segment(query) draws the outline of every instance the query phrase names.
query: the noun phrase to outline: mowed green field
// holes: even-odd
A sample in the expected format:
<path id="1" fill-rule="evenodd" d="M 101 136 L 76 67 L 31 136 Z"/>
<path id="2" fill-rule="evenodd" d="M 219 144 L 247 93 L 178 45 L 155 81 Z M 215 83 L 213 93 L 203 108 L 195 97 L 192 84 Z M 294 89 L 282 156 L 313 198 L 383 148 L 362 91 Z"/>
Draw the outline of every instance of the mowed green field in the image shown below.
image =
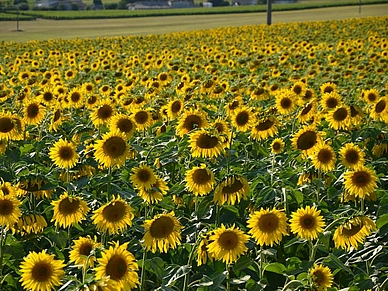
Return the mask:
<path id="1" fill-rule="evenodd" d="M 16 21 L 7 21 L 1 22 L 0 31 L 0 41 L 5 41 L 24 42 L 34 40 L 46 40 L 60 38 L 64 39 L 87 38 L 156 34 L 161 34 L 184 31 L 196 30 L 232 26 L 253 25 L 266 23 L 267 19 L 267 13 L 244 13 L 240 14 L 199 15 L 181 16 L 171 16 L 139 18 L 91 20 L 43 20 L 20 22 L 18 27 L 23 31 L 16 31 Z M 335 7 L 293 11 L 278 11 L 272 13 L 272 23 L 287 22 L 317 21 L 334 20 L 352 18 L 388 15 L 388 4 L 363 5 L 359 14 L 359 6 Z"/>

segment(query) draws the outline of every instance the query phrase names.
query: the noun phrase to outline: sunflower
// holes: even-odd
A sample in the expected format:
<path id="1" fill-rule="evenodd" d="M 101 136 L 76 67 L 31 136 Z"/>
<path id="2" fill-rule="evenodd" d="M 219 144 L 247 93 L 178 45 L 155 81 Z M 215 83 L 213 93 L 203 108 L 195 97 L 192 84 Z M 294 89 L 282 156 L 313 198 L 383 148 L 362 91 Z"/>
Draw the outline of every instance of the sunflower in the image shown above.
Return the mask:
<path id="1" fill-rule="evenodd" d="M 63 122 L 63 112 L 61 108 L 57 107 L 56 106 L 52 112 L 51 123 L 49 127 L 49 131 L 58 131 L 59 127 Z"/>
<path id="2" fill-rule="evenodd" d="M 336 160 L 336 156 L 334 151 L 332 147 L 330 145 L 323 143 L 319 143 L 316 147 L 315 153 L 312 156 L 312 162 L 315 168 L 315 169 L 320 170 L 324 172 L 332 171 L 335 167 Z"/>
<path id="3" fill-rule="evenodd" d="M 299 112 L 297 117 L 300 124 L 301 123 L 306 123 L 310 121 L 317 113 L 317 103 L 314 101 L 312 101 L 308 103 L 304 105 L 304 106 Z"/>
<path id="4" fill-rule="evenodd" d="M 326 119 L 328 122 L 330 127 L 336 130 L 343 129 L 347 130 L 350 125 L 350 115 L 351 117 L 350 108 L 347 106 L 342 105 L 344 106 L 339 106 L 334 109 L 329 111 L 326 115 Z"/>
<path id="5" fill-rule="evenodd" d="M 307 156 L 313 153 L 317 144 L 322 141 L 322 133 L 316 131 L 315 127 L 311 125 L 302 128 L 293 136 L 292 140 L 292 144 L 295 150 L 301 150 L 303 154 L 307 155 Z"/>
<path id="6" fill-rule="evenodd" d="M 342 105 L 342 103 L 341 96 L 336 92 L 332 92 L 328 94 L 324 94 L 320 102 L 320 104 L 323 109 L 324 110 L 328 110 L 333 109 L 337 107 Z"/>
<path id="7" fill-rule="evenodd" d="M 382 97 L 374 104 L 370 110 L 370 114 L 371 118 L 377 121 L 382 121 L 388 123 L 388 98 L 386 97 Z"/>
<path id="8" fill-rule="evenodd" d="M 214 191 L 214 195 L 213 202 L 222 205 L 226 203 L 231 205 L 235 205 L 236 201 L 239 203 L 241 199 L 246 199 L 247 195 L 249 191 L 249 185 L 247 181 L 244 177 L 238 176 L 232 176 L 225 179 L 218 185 Z"/>
<path id="9" fill-rule="evenodd" d="M 333 93 L 332 92 L 336 93 L 337 91 L 337 85 L 334 83 L 330 82 L 326 82 L 320 86 L 320 91 L 322 95 L 329 94 Z"/>
<path id="10" fill-rule="evenodd" d="M 63 268 L 65 267 L 64 260 L 55 260 L 54 255 L 47 254 L 45 250 L 38 253 L 34 252 L 29 252 L 28 256 L 23 258 L 24 259 L 20 266 L 21 277 L 19 281 L 20 281 L 24 289 L 34 291 L 48 290 L 55 289 L 55 286 L 61 285 L 60 279 L 65 275 Z"/>
<path id="11" fill-rule="evenodd" d="M 317 210 L 315 206 L 313 207 L 307 206 L 304 208 L 300 208 L 295 212 L 291 214 L 290 224 L 291 232 L 295 234 L 300 238 L 305 239 L 312 240 L 318 238 L 318 235 L 323 232 L 323 228 L 325 225 L 324 218 L 320 214 L 321 210 Z"/>
<path id="12" fill-rule="evenodd" d="M 246 244 L 249 240 L 249 236 L 239 229 L 234 225 L 227 229 L 222 223 L 220 228 L 215 229 L 210 237 L 211 242 L 208 246 L 208 252 L 213 258 L 217 260 L 221 260 L 227 264 L 233 263 L 237 261 L 240 256 L 246 253 L 248 249 Z"/>
<path id="13" fill-rule="evenodd" d="M 144 226 L 145 230 L 145 234 L 143 238 L 143 243 L 147 251 L 151 250 L 152 253 L 155 253 L 158 248 L 160 252 L 168 253 L 167 252 L 170 247 L 174 249 L 181 243 L 181 232 L 182 226 L 179 221 L 175 216 L 173 211 L 166 214 L 160 214 L 156 215 L 153 219 L 145 221 Z"/>
<path id="14" fill-rule="evenodd" d="M 350 169 L 356 168 L 357 167 L 363 165 L 365 161 L 364 156 L 365 158 L 365 153 L 361 150 L 359 146 L 353 143 L 346 143 L 339 151 L 340 159 L 342 164 L 346 167 Z"/>
<path id="15" fill-rule="evenodd" d="M 284 211 L 279 210 L 274 208 L 270 210 L 261 208 L 260 211 L 255 211 L 253 214 L 252 213 L 247 221 L 247 227 L 250 228 L 249 232 L 259 245 L 268 245 L 272 247 L 274 243 L 278 243 L 282 240 L 282 236 L 287 234 L 287 218 Z"/>
<path id="16" fill-rule="evenodd" d="M 45 116 L 45 107 L 38 102 L 38 100 L 34 99 L 30 99 L 24 106 L 23 113 L 23 117 L 25 124 L 32 125 L 37 125 L 41 123 Z"/>
<path id="17" fill-rule="evenodd" d="M 263 118 L 256 122 L 252 127 L 250 136 L 255 140 L 265 140 L 276 135 L 278 132 L 278 127 L 280 123 L 279 122 L 275 116 L 271 116 L 269 117 Z"/>
<path id="18" fill-rule="evenodd" d="M 251 129 L 254 124 L 256 120 L 256 117 L 253 112 L 252 109 L 246 106 L 241 106 L 233 111 L 232 116 L 231 114 L 230 121 L 231 125 L 237 129 L 237 131 L 241 132 L 245 132 Z"/>
<path id="19" fill-rule="evenodd" d="M 81 108 L 84 104 L 84 96 L 83 91 L 78 88 L 74 88 L 66 94 L 69 101 L 69 106 L 75 108 Z"/>
<path id="20" fill-rule="evenodd" d="M 151 189 L 153 184 L 155 184 L 157 180 L 157 176 L 152 169 L 152 168 L 144 164 L 142 164 L 138 166 L 140 167 L 133 167 L 132 169 L 133 173 L 130 177 L 130 179 L 133 184 L 135 188 L 147 190 Z"/>
<path id="21" fill-rule="evenodd" d="M 19 219 L 15 225 L 13 226 L 12 231 L 14 233 L 18 232 L 21 236 L 32 234 L 30 233 L 36 234 L 41 233 L 47 225 L 47 223 L 45 219 L 42 215 L 38 214 L 23 214 Z"/>
<path id="22" fill-rule="evenodd" d="M 371 234 L 371 232 L 377 230 L 376 225 L 373 220 L 366 216 L 356 216 L 345 223 L 339 226 L 335 231 L 333 237 L 334 242 L 336 248 L 341 248 L 349 252 L 352 246 L 356 250 L 358 249 L 359 245 L 364 243 L 366 237 Z"/>
<path id="23" fill-rule="evenodd" d="M 162 200 L 164 195 L 166 195 L 169 189 L 166 182 L 162 179 L 158 177 L 156 177 L 156 182 L 148 189 L 141 187 L 138 188 L 138 195 L 150 204 L 153 204 L 158 202 Z"/>
<path id="24" fill-rule="evenodd" d="M 46 87 L 48 86 L 44 87 L 39 97 L 40 97 L 41 101 L 47 106 L 49 106 L 56 102 L 56 98 L 53 89 L 50 87 Z"/>
<path id="25" fill-rule="evenodd" d="M 364 198 L 368 194 L 373 193 L 377 187 L 378 178 L 373 170 L 363 165 L 352 168 L 354 169 L 344 172 L 344 186 L 346 191 L 350 194 L 360 198 Z"/>
<path id="26" fill-rule="evenodd" d="M 278 92 L 275 97 L 276 107 L 279 113 L 283 115 L 291 114 L 294 111 L 297 104 L 297 95 L 292 91 L 287 89 L 283 89 Z"/>
<path id="27" fill-rule="evenodd" d="M 117 234 L 127 229 L 127 227 L 132 225 L 132 220 L 134 217 L 133 213 L 134 209 L 125 201 L 118 195 L 116 198 L 113 194 L 112 200 L 106 204 L 95 210 L 93 215 L 91 218 L 96 226 L 98 231 L 106 232 L 108 231 L 109 235 L 113 234 Z"/>
<path id="28" fill-rule="evenodd" d="M 369 89 L 367 90 L 362 90 L 361 96 L 368 104 L 372 105 L 377 102 L 380 96 L 378 90 L 374 89 Z"/>
<path id="29" fill-rule="evenodd" d="M 313 283 L 316 288 L 317 291 L 325 291 L 332 285 L 333 281 L 333 276 L 329 268 L 325 266 L 314 264 L 313 268 L 309 271 Z"/>
<path id="30" fill-rule="evenodd" d="M 244 106 L 244 102 L 241 96 L 236 96 L 232 101 L 225 105 L 226 113 L 227 111 L 227 116 L 232 116 L 232 115 L 236 109 L 240 108 L 240 107 Z"/>
<path id="31" fill-rule="evenodd" d="M 274 154 L 279 154 L 283 152 L 285 144 L 283 140 L 284 139 L 279 138 L 275 138 L 272 142 L 270 146 L 271 148 L 271 152 Z"/>
<path id="32" fill-rule="evenodd" d="M 230 139 L 231 141 L 232 136 L 228 123 L 223 119 L 221 117 L 217 117 L 217 119 L 213 122 L 211 123 L 210 127 L 216 130 L 220 136 L 224 139 L 225 146 L 228 147 L 229 145 Z"/>
<path id="33" fill-rule="evenodd" d="M 86 216 L 90 209 L 87 204 L 81 197 L 74 196 L 69 196 L 67 192 L 61 194 L 59 199 L 51 202 L 53 209 L 54 213 L 51 221 L 54 222 L 54 226 L 60 226 L 66 228 L 79 223 L 86 218 Z"/>
<path id="34" fill-rule="evenodd" d="M 78 160 L 79 156 L 73 143 L 62 139 L 58 140 L 60 141 L 55 142 L 53 146 L 50 148 L 49 155 L 51 159 L 54 163 L 57 166 L 64 169 L 68 169 L 74 167 L 76 164 Z"/>
<path id="35" fill-rule="evenodd" d="M 4 195 L 16 196 L 17 195 L 16 188 L 9 182 L 4 182 L 1 178 L 2 182 L 0 182 L 0 192 L 1 194 L 1 190 Z"/>
<path id="36" fill-rule="evenodd" d="M 187 109 L 189 110 L 185 110 L 179 118 L 178 123 L 176 127 L 176 131 L 179 136 L 183 136 L 183 135 L 188 133 L 194 129 L 203 128 L 208 126 L 207 115 L 204 111 L 200 110 Z"/>
<path id="37" fill-rule="evenodd" d="M 6 113 L 1 113 L 0 111 L 0 140 L 19 140 L 23 139 L 24 129 L 25 128 L 24 121 L 18 117 L 18 116 Z"/>
<path id="38" fill-rule="evenodd" d="M 74 240 L 73 239 L 74 246 L 73 244 L 72 248 L 69 253 L 69 262 L 74 262 L 75 265 L 79 265 L 79 267 L 86 266 L 94 267 L 94 263 L 96 260 L 95 254 L 94 252 L 96 248 L 100 246 L 100 245 L 96 240 L 96 236 L 93 240 L 90 236 L 87 237 L 79 237 L 78 239 Z"/>
<path id="39" fill-rule="evenodd" d="M 167 115 L 169 119 L 169 120 L 173 120 L 177 118 L 181 113 L 184 108 L 184 104 L 182 100 L 180 99 L 174 99 L 170 101 L 169 101 L 167 105 Z"/>
<path id="40" fill-rule="evenodd" d="M 210 158 L 217 157 L 223 152 L 225 144 L 223 138 L 216 133 L 215 135 L 209 131 L 202 128 L 191 133 L 189 139 L 189 145 L 193 157 L 197 157 Z"/>
<path id="41" fill-rule="evenodd" d="M 208 260 L 212 262 L 213 261 L 213 257 L 212 256 L 208 251 L 208 246 L 211 241 L 210 242 L 210 237 L 213 233 L 213 230 L 202 237 L 201 241 L 198 246 L 197 253 L 197 266 L 201 266 L 202 264 L 206 264 Z"/>
<path id="42" fill-rule="evenodd" d="M 95 151 L 94 156 L 98 163 L 104 167 L 107 168 L 114 166 L 121 167 L 125 162 L 127 158 L 133 156 L 133 153 L 127 141 L 127 138 L 125 134 L 119 131 L 115 131 L 113 132 L 109 132 L 103 135 L 102 139 L 96 142 L 94 146 Z"/>
<path id="43" fill-rule="evenodd" d="M 18 222 L 20 215 L 21 217 L 21 212 L 20 207 L 21 203 L 15 196 L 9 195 L 4 195 L 2 191 L 0 191 L 0 226 L 6 226 L 11 227 L 16 223 Z"/>
<path id="44" fill-rule="evenodd" d="M 113 116 L 114 116 L 115 110 L 113 106 L 111 101 L 107 100 L 102 100 L 91 113 L 90 117 L 94 126 L 97 127 L 108 124 Z"/>
<path id="45" fill-rule="evenodd" d="M 135 111 L 134 111 L 131 116 L 136 125 L 136 129 L 139 131 L 143 131 L 149 128 L 153 123 L 152 115 L 151 114 L 150 110 L 146 109 L 139 109 Z"/>
<path id="46" fill-rule="evenodd" d="M 356 126 L 362 123 L 364 114 L 360 106 L 352 105 L 350 105 L 350 122 L 349 122 L 352 126 Z"/>
<path id="47" fill-rule="evenodd" d="M 22 196 L 28 194 L 26 193 L 31 193 L 33 194 L 35 198 L 40 199 L 47 198 L 51 198 L 52 192 L 52 190 L 48 189 L 44 189 L 44 186 L 49 183 L 47 182 L 49 181 L 39 178 L 34 178 L 36 179 L 29 180 L 25 180 L 21 182 L 19 182 L 16 186 L 18 189 L 18 195 Z"/>
<path id="48" fill-rule="evenodd" d="M 133 118 L 125 114 L 117 114 L 112 117 L 112 118 L 109 124 L 109 128 L 111 132 L 119 131 L 125 135 L 127 139 L 131 138 L 136 130 L 136 124 L 133 120 Z"/>
<path id="49" fill-rule="evenodd" d="M 200 196 L 207 195 L 214 188 L 215 182 L 214 173 L 207 168 L 205 164 L 201 164 L 200 166 L 196 166 L 186 172 L 185 175 L 186 185 L 189 191 L 194 193 L 195 196 Z"/>
<path id="50" fill-rule="evenodd" d="M 97 260 L 98 266 L 94 269 L 96 273 L 96 280 L 102 280 L 109 276 L 109 280 L 107 283 L 106 289 L 110 291 L 114 291 L 131 290 L 135 288 L 140 284 L 137 271 L 138 271 L 138 265 L 135 258 L 132 253 L 127 250 L 128 242 L 121 245 L 117 242 L 110 246 L 106 251 L 102 252 L 102 257 Z"/>

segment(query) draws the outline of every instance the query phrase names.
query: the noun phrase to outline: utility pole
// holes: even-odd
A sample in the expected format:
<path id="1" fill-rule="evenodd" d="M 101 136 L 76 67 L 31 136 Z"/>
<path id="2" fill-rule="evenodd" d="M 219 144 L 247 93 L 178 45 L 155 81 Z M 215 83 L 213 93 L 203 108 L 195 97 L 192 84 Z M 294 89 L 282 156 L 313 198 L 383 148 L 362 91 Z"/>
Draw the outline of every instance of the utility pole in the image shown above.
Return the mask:
<path id="1" fill-rule="evenodd" d="M 267 0 L 267 25 L 270 25 L 272 20 L 271 21 L 272 16 L 271 18 L 272 10 L 272 0 Z"/>

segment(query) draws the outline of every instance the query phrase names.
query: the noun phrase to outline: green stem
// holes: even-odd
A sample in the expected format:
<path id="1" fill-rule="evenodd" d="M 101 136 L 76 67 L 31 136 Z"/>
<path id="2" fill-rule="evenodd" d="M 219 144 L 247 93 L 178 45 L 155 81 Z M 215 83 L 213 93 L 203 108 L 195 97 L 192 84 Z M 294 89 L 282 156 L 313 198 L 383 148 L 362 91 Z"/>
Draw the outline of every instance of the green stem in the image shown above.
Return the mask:
<path id="1" fill-rule="evenodd" d="M 293 284 L 294 283 L 298 283 L 300 285 L 304 285 L 301 281 L 297 280 L 292 280 L 286 284 L 283 288 L 282 291 L 286 291 L 289 285 Z"/>
<path id="2" fill-rule="evenodd" d="M 108 170 L 108 177 L 107 192 L 107 199 L 108 203 L 110 201 L 111 189 L 111 167 L 109 167 Z"/>
<path id="3" fill-rule="evenodd" d="M 310 262 L 314 262 L 316 253 L 317 245 L 318 244 L 314 245 L 313 246 L 312 240 L 308 240 L 309 242 L 309 258 Z"/>
<path id="4" fill-rule="evenodd" d="M 263 248 L 261 244 L 260 247 L 260 255 L 259 270 L 259 279 L 261 280 L 263 277 L 263 261 L 264 257 L 263 252 Z"/>
<path id="5" fill-rule="evenodd" d="M 193 258 L 194 252 L 195 254 L 195 249 L 196 249 L 200 241 L 200 237 L 199 237 L 195 239 L 195 244 L 192 249 L 190 253 L 188 258 L 188 262 L 187 265 L 191 265 Z M 189 272 L 185 274 L 184 279 L 183 291 L 187 291 L 188 290 Z"/>
<path id="6" fill-rule="evenodd" d="M 226 263 L 226 290 L 229 291 L 230 291 L 230 275 L 229 271 L 230 267 L 228 263 Z"/>
<path id="7" fill-rule="evenodd" d="M 275 154 L 271 154 L 272 157 L 271 162 L 271 168 L 270 181 L 271 189 L 274 185 L 273 182 L 274 176 L 274 172 L 275 158 Z"/>
<path id="8" fill-rule="evenodd" d="M 146 289 L 144 289 L 145 279 L 145 263 L 147 252 L 146 247 L 144 247 L 143 254 L 143 259 L 142 257 L 143 262 L 142 266 L 140 282 L 140 290 L 142 291 Z M 144 220 L 148 219 L 147 218 L 147 205 L 145 202 L 144 211 L 145 209 Z"/>
<path id="9" fill-rule="evenodd" d="M 0 231 L 0 282 L 2 282 L 3 276 L 3 254 L 5 243 L 6 243 L 7 233 L 6 229 L 2 228 L 4 227 L 2 226 Z"/>

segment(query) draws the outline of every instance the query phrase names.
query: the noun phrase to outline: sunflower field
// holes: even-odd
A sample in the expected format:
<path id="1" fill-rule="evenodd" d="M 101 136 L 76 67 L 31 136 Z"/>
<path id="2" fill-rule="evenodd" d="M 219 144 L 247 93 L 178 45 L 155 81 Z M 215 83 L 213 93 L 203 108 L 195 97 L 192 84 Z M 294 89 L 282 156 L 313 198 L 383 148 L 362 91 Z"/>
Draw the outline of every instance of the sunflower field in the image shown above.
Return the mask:
<path id="1" fill-rule="evenodd" d="M 388 73 L 388 17 L 309 22 L 224 28 L 159 35 L 65 40 L 60 38 L 42 42 L 3 43 L 0 50 L 0 291 L 28 290 L 39 291 L 62 290 L 100 291 L 105 290 L 184 290 L 345 290 L 388 290 Z"/>

